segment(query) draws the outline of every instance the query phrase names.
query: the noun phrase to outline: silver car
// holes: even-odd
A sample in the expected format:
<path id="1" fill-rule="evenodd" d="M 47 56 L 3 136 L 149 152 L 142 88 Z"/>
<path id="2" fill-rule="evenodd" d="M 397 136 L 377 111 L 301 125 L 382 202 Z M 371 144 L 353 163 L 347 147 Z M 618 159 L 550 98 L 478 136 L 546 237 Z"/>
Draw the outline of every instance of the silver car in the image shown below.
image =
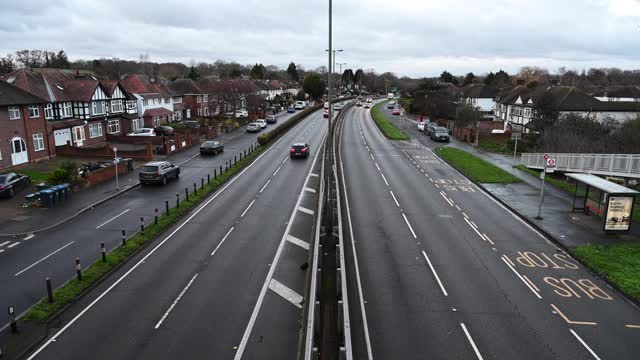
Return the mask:
<path id="1" fill-rule="evenodd" d="M 257 123 L 253 122 L 247 125 L 247 132 L 259 132 L 261 129 L 259 125 Z"/>

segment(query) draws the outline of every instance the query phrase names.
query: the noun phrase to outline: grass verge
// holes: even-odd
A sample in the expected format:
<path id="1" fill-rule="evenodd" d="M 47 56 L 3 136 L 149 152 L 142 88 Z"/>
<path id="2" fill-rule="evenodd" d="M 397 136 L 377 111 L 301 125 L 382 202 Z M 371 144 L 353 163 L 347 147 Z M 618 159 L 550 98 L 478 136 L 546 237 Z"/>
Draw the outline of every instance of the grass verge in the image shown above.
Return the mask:
<path id="1" fill-rule="evenodd" d="M 588 245 L 580 246 L 571 250 L 572 255 L 579 259 L 590 267 L 595 271 L 605 277 L 623 292 L 636 301 L 640 301 L 640 244 L 636 243 L 629 243 L 627 244 L 595 245 Z"/>
<path id="2" fill-rule="evenodd" d="M 227 181 L 239 172 L 265 151 L 266 147 L 258 146 L 254 151 L 233 165 L 229 169 L 193 194 L 189 195 L 189 200 L 181 200 L 179 208 L 174 207 L 170 209 L 169 215 L 164 214 L 159 217 L 157 225 L 153 223 L 146 225 L 144 234 L 139 232 L 128 239 L 126 247 L 119 246 L 109 253 L 105 262 L 99 259 L 82 271 L 82 281 L 75 278 L 69 281 L 54 291 L 54 301 L 50 304 L 45 297 L 31 308 L 20 320 L 27 321 L 46 322 L 54 316 L 66 306 L 70 304 L 95 284 L 107 276 L 109 272 L 122 264 L 139 250 L 143 246 L 153 240 L 161 233 L 179 220 Z"/>
<path id="3" fill-rule="evenodd" d="M 373 106 L 371 110 L 371 115 L 374 121 L 386 138 L 393 140 L 408 140 L 409 136 L 393 124 L 380 109 L 380 107 L 387 103 L 384 101 Z"/>
<path id="4" fill-rule="evenodd" d="M 459 149 L 448 147 L 440 147 L 435 150 L 442 158 L 468 177 L 477 182 L 482 183 L 513 183 L 520 182 L 520 179 L 501 169 L 492 164 L 487 162 L 476 156 Z"/>

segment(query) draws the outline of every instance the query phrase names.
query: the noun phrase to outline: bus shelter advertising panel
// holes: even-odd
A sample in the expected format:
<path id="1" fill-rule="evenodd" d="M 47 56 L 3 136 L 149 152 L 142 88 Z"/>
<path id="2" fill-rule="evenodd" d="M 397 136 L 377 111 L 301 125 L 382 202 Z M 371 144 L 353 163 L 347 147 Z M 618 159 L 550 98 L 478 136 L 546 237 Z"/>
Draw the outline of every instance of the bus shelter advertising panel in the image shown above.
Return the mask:
<path id="1" fill-rule="evenodd" d="M 605 218 L 604 231 L 628 231 L 630 227 L 633 207 L 634 200 L 634 196 L 612 195 L 609 198 L 607 210 Z"/>

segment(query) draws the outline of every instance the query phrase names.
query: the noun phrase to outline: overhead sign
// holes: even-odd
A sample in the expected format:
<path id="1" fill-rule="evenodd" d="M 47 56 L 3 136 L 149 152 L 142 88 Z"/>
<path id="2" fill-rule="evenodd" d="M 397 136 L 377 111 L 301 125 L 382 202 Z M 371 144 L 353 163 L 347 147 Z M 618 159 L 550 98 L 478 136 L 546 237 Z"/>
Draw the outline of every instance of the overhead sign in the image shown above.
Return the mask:
<path id="1" fill-rule="evenodd" d="M 628 231 L 630 227 L 633 207 L 634 197 L 632 196 L 613 195 L 609 197 L 609 199 L 605 218 L 604 231 Z"/>

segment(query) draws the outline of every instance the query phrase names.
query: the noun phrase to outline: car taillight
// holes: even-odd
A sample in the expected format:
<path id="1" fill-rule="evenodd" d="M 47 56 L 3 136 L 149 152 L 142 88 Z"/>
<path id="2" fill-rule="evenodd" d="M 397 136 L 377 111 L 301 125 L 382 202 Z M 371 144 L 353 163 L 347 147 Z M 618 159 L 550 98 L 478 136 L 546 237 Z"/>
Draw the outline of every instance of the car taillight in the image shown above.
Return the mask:
<path id="1" fill-rule="evenodd" d="M 302 151 L 302 152 L 306 152 L 308 149 L 307 148 L 303 148 Z"/>
<path id="2" fill-rule="evenodd" d="M 295 150 L 296 149 L 292 148 L 291 147 L 290 152 L 295 152 Z"/>
<path id="3" fill-rule="evenodd" d="M 0 186 L 0 191 L 4 190 L 4 187 L 2 186 Z"/>

